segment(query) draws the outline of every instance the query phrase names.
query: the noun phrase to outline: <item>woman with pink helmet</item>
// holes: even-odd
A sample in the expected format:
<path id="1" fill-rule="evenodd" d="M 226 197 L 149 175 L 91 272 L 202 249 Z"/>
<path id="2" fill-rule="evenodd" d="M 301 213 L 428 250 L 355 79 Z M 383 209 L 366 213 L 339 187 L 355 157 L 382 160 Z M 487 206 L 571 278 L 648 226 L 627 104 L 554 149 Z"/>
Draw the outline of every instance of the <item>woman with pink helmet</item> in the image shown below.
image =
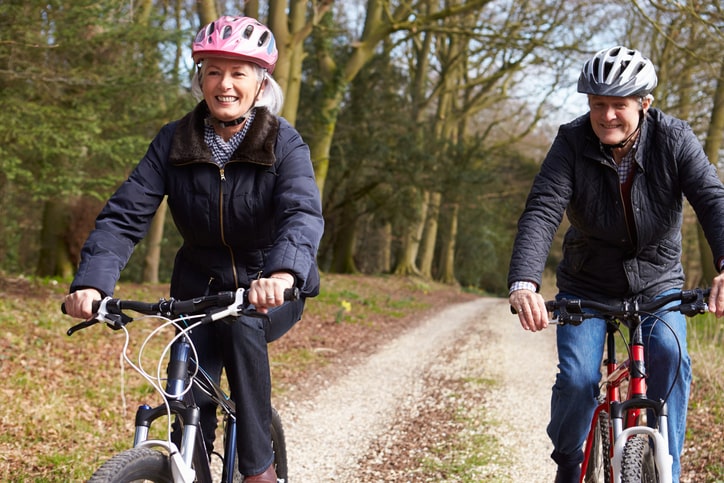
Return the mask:
<path id="1" fill-rule="evenodd" d="M 278 114 L 284 100 L 281 89 L 271 76 L 278 57 L 273 33 L 253 18 L 224 16 L 200 29 L 193 43 L 192 54 L 197 67 L 191 90 L 202 99 L 191 112 L 161 128 L 143 158 L 105 206 L 83 248 L 79 268 L 65 300 L 67 314 L 80 318 L 91 318 L 91 302 L 110 295 L 136 244 L 144 237 L 158 207 L 165 196 L 184 244 L 177 251 L 171 280 L 170 295 L 178 300 L 244 287 L 249 289 L 249 301 L 269 319 L 242 317 L 230 324 L 222 321 L 195 328 L 191 334 L 201 365 L 218 380 L 225 368 L 232 398 L 237 407 L 239 469 L 247 483 L 277 483 L 271 444 L 271 388 L 267 344 L 283 336 L 301 317 L 306 299 L 319 293 L 319 274 L 315 260 L 324 225 L 319 195 L 308 148 L 297 131 Z M 212 452 L 217 423 L 216 408 L 203 393 L 195 392 L 196 402 L 202 409 L 202 425 L 208 452 Z M 300 300 L 283 303 L 284 290 L 296 286 L 301 294 Z"/>

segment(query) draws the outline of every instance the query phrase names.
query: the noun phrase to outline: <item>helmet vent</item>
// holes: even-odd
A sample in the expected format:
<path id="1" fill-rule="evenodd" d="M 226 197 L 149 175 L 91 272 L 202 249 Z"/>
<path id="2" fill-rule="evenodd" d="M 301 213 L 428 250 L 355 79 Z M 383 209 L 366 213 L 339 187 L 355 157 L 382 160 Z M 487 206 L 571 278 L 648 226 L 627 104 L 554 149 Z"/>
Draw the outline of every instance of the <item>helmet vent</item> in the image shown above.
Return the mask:
<path id="1" fill-rule="evenodd" d="M 225 26 L 221 34 L 221 38 L 224 39 L 228 39 L 231 35 L 233 30 L 231 26 Z"/>
<path id="2" fill-rule="evenodd" d="M 251 36 L 254 30 L 254 28 L 252 25 L 248 25 L 245 29 L 242 36 L 245 39 L 249 39 Z"/>
<path id="3" fill-rule="evenodd" d="M 260 47 L 264 45 L 269 37 L 269 33 L 270 32 L 266 31 L 260 36 L 258 43 L 256 44 Z"/>

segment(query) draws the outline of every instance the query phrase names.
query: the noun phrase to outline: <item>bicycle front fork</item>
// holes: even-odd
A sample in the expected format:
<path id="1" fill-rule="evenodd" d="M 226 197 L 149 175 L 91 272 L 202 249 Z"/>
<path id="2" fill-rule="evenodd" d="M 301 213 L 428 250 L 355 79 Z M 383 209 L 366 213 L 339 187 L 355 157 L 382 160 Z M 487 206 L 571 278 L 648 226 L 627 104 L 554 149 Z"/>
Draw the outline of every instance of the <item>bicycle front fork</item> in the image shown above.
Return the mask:
<path id="1" fill-rule="evenodd" d="M 664 401 L 656 401 L 644 398 L 626 400 L 622 402 L 612 402 L 611 407 L 611 420 L 614 440 L 612 466 L 614 477 L 614 483 L 620 482 L 622 467 L 623 454 L 626 443 L 630 438 L 639 435 L 646 437 L 650 444 L 659 479 L 662 483 L 671 482 L 671 472 L 673 459 L 669 452 L 668 433 L 668 423 L 667 406 Z M 651 427 L 643 423 L 637 423 L 624 428 L 623 421 L 627 414 L 637 413 L 644 419 L 648 410 L 652 411 L 657 421 L 656 427 Z"/>
<path id="2" fill-rule="evenodd" d="M 181 401 L 171 400 L 169 403 L 172 415 L 176 415 L 181 421 L 183 425 L 182 437 L 180 442 L 174 441 L 177 445 L 184 462 L 190 466 L 193 458 L 200 417 L 200 412 L 198 407 L 194 406 L 188 406 Z M 152 423 L 157 419 L 168 415 L 167 409 L 166 405 L 161 405 L 153 408 L 144 404 L 138 408 L 136 414 L 134 440 L 133 444 L 135 448 L 148 439 L 149 430 Z"/>

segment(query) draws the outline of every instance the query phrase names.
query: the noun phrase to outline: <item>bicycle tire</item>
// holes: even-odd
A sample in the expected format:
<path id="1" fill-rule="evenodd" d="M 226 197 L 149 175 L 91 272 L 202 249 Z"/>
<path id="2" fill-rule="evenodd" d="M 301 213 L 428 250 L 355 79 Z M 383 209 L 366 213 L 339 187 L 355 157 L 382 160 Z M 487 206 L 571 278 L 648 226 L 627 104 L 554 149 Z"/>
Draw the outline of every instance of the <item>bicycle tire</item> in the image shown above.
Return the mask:
<path id="1" fill-rule="evenodd" d="M 272 446 L 274 454 L 274 463 L 278 481 L 279 480 L 288 483 L 288 473 L 287 456 L 286 443 L 281 418 L 276 409 L 272 408 L 271 432 L 272 440 Z"/>
<path id="2" fill-rule="evenodd" d="M 609 424 L 609 417 L 608 413 L 601 411 L 598 415 L 598 419 L 597 424 L 594 430 L 593 440 L 587 468 L 584 479 L 584 483 L 611 483 L 610 437 Z"/>
<path id="3" fill-rule="evenodd" d="M 274 457 L 273 463 L 275 470 L 278 482 L 285 483 L 289 483 L 288 472 L 286 444 L 281 418 L 276 409 L 272 407 L 271 434 L 271 441 Z M 234 467 L 234 483 L 239 483 L 243 482 L 243 476 L 239 473 L 238 466 L 238 459 L 235 458 Z"/>
<path id="4" fill-rule="evenodd" d="M 129 483 L 134 482 L 173 483 L 171 468 L 168 456 L 162 452 L 146 448 L 133 448 L 124 451 L 114 456 L 107 461 L 93 474 L 88 483 Z"/>
<path id="5" fill-rule="evenodd" d="M 648 438 L 644 436 L 635 436 L 626 442 L 623 449 L 621 483 L 659 483 L 659 478 L 656 469 L 654 458 Z"/>

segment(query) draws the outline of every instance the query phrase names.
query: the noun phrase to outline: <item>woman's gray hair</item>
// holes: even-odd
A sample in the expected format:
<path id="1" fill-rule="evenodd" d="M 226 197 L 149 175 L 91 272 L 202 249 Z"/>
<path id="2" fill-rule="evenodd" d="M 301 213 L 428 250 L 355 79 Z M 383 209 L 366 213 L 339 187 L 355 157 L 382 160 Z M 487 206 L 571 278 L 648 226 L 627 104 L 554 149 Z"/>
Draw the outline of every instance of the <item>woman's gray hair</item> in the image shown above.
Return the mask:
<path id="1" fill-rule="evenodd" d="M 281 87 L 272 76 L 263 68 L 255 64 L 252 64 L 258 80 L 266 83 L 260 96 L 255 103 L 254 107 L 266 107 L 272 114 L 277 115 L 281 112 L 284 100 L 284 96 Z M 199 100 L 203 100 L 203 94 L 201 86 L 203 65 L 202 64 L 197 67 L 191 83 L 191 91 L 195 98 Z"/>

